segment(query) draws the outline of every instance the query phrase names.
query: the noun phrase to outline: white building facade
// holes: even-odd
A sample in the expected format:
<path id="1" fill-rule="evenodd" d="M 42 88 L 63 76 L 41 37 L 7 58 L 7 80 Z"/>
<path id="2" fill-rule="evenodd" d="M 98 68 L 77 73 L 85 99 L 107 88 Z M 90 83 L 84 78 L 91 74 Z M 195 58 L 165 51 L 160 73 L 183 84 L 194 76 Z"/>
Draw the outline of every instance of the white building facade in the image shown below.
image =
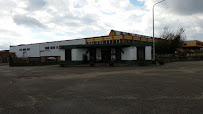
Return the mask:
<path id="1" fill-rule="evenodd" d="M 26 57 L 30 58 L 45 57 L 53 57 L 51 56 L 55 57 L 57 57 L 55 56 L 60 57 L 61 62 L 62 61 L 65 61 L 65 50 L 61 50 L 60 47 L 62 45 L 84 45 L 85 43 L 85 39 L 79 39 L 75 40 L 71 40 L 61 41 L 52 42 L 40 43 L 34 44 L 22 45 L 14 46 L 10 46 L 10 53 L 15 53 L 16 55 L 16 57 L 21 58 L 28 58 Z"/>

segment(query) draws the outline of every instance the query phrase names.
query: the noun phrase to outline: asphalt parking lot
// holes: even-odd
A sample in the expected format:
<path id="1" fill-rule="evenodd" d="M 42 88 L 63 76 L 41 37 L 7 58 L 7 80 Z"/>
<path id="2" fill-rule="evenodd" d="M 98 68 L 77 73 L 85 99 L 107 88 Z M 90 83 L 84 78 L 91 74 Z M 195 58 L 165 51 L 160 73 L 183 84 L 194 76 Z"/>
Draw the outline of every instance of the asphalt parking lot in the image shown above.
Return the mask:
<path id="1" fill-rule="evenodd" d="M 163 66 L 124 67 L 60 67 L 56 65 L 50 66 L 15 67 L 9 67 L 5 64 L 0 66 L 0 113 L 13 113 L 26 114 L 37 113 L 41 114 L 50 113 L 69 114 L 76 113 L 89 114 L 94 113 L 115 114 L 138 113 L 158 113 L 165 114 L 195 113 L 193 114 L 203 113 L 203 61 L 198 61 L 194 62 L 182 62 L 170 63 Z"/>

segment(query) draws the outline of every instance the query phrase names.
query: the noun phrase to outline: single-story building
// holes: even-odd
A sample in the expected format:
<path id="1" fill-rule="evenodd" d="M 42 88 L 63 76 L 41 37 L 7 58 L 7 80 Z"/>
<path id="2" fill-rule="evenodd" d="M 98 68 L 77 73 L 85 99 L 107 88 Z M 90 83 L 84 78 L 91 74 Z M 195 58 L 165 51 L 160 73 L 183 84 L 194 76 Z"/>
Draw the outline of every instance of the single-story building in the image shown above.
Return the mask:
<path id="1" fill-rule="evenodd" d="M 89 62 L 109 62 L 113 61 L 116 62 L 133 63 L 137 64 L 137 61 L 143 61 L 151 63 L 152 57 L 152 44 L 153 40 L 152 37 L 143 35 L 135 34 L 124 32 L 113 30 L 111 30 L 109 34 L 110 35 L 96 37 L 86 38 L 71 40 L 59 41 L 51 42 L 39 43 L 22 45 L 14 46 L 10 46 L 10 51 L 11 53 L 15 53 L 18 58 L 39 58 L 41 62 L 46 62 L 50 60 L 60 61 L 73 62 L 78 62 L 78 63 L 86 61 Z M 159 38 L 155 38 L 155 41 L 162 40 Z"/>

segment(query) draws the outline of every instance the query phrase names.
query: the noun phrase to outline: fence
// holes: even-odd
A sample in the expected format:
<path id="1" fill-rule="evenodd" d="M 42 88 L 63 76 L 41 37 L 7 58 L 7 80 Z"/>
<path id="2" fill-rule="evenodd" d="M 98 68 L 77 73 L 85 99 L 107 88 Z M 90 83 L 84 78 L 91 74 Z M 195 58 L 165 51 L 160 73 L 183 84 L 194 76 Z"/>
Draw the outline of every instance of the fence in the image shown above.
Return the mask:
<path id="1" fill-rule="evenodd" d="M 203 53 L 179 53 L 175 54 L 157 54 L 156 57 L 157 61 L 167 62 L 171 62 L 186 61 L 196 61 L 203 60 Z"/>
<path id="2" fill-rule="evenodd" d="M 37 58 L 22 58 L 10 57 L 9 64 L 11 66 L 33 66 L 48 65 L 52 65 L 59 64 L 59 62 L 57 61 L 50 61 L 52 62 L 49 61 L 45 62 L 41 62 L 41 58 L 35 57 Z"/>

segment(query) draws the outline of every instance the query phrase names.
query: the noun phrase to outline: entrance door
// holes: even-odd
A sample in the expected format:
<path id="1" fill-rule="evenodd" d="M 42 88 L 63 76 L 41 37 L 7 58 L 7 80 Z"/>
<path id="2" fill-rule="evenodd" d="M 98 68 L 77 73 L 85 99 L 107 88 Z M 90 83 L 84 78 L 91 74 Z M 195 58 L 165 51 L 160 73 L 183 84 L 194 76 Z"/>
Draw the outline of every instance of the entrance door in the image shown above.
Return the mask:
<path id="1" fill-rule="evenodd" d="M 71 61 L 71 49 L 66 49 L 65 52 L 65 61 Z"/>
<path id="2" fill-rule="evenodd" d="M 137 60 L 145 60 L 145 47 L 138 47 L 137 50 Z"/>
<path id="3" fill-rule="evenodd" d="M 96 62 L 96 49 L 95 48 L 91 48 L 90 51 L 90 61 Z"/>
<path id="4" fill-rule="evenodd" d="M 105 62 L 103 63 L 108 62 L 111 60 L 111 49 L 109 48 L 102 48 L 101 50 L 102 62 Z"/>
<path id="5" fill-rule="evenodd" d="M 23 57 L 26 58 L 27 57 L 27 53 L 25 52 L 23 52 Z"/>

